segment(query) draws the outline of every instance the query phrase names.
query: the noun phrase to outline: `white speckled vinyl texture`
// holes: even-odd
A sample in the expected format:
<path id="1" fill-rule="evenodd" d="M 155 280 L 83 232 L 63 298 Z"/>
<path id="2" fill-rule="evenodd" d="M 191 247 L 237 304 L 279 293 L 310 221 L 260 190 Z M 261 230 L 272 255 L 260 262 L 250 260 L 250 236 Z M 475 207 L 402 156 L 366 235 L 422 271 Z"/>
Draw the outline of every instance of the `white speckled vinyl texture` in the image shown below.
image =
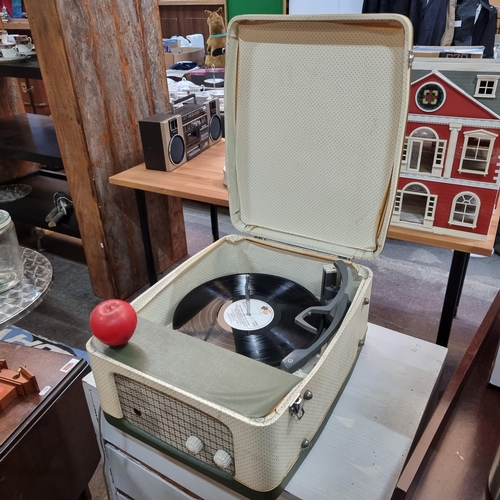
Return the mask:
<path id="1" fill-rule="evenodd" d="M 382 250 L 393 206 L 407 116 L 410 76 L 411 24 L 406 17 L 395 15 L 365 15 L 350 16 L 248 16 L 233 19 L 228 27 L 225 86 L 226 160 L 231 220 L 236 229 L 252 235 L 349 258 L 367 259 L 376 256 Z"/>
<path id="2" fill-rule="evenodd" d="M 213 417 L 228 427 L 233 435 L 235 472 L 234 477 L 242 483 L 258 491 L 267 491 L 279 485 L 300 454 L 303 438 L 312 439 L 321 424 L 326 413 L 338 394 L 355 361 L 359 340 L 365 336 L 369 307 L 363 302 L 371 293 L 372 273 L 368 268 L 348 263 L 350 285 L 348 291 L 352 304 L 338 332 L 310 373 L 288 394 L 277 405 L 273 412 L 261 419 L 250 419 L 171 385 L 168 381 L 155 378 L 105 356 L 90 341 L 87 347 L 103 410 L 118 419 L 123 416 L 116 388 L 114 373 L 120 374 L 148 386 Z M 287 277 L 305 286 L 318 296 L 320 287 L 322 266 L 334 258 L 239 236 L 229 236 L 220 240 L 187 261 L 132 302 L 139 315 L 159 324 L 169 324 L 176 305 L 191 289 L 212 278 L 237 272 L 265 272 Z M 290 416 L 288 409 L 299 393 L 303 394 L 307 388 L 315 395 L 306 405 L 306 414 L 300 421 Z"/>
<path id="3" fill-rule="evenodd" d="M 295 281 L 319 296 L 322 266 L 334 259 L 330 255 L 366 259 L 381 252 L 392 211 L 405 128 L 410 78 L 411 23 L 400 15 L 364 16 L 253 16 L 233 19 L 229 27 L 226 61 L 226 148 L 231 219 L 236 228 L 292 247 L 235 236 L 224 237 L 183 264 L 132 302 L 141 317 L 168 327 L 177 304 L 193 287 L 225 274 L 259 272 L 279 275 Z M 118 419 L 123 416 L 114 380 L 115 373 L 134 379 L 183 403 L 215 418 L 228 427 L 233 436 L 235 479 L 257 491 L 268 491 L 278 486 L 301 454 L 301 441 L 313 438 L 354 365 L 359 343 L 366 333 L 372 274 L 367 267 L 348 264 L 350 285 L 347 292 L 352 303 L 342 325 L 311 371 L 264 418 L 254 419 L 243 416 L 103 355 L 90 342 L 87 346 L 103 410 Z M 313 393 L 313 399 L 305 403 L 305 414 L 301 420 L 291 417 L 288 410 L 296 397 L 307 389 Z"/>

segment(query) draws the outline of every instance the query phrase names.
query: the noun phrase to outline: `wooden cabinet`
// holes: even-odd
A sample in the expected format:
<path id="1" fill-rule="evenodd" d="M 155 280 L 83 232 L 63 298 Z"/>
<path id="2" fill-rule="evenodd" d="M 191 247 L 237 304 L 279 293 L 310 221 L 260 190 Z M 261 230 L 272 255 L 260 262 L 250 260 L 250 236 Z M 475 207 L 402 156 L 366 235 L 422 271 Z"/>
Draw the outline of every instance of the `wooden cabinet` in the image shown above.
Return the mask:
<path id="1" fill-rule="evenodd" d="M 24 109 L 16 109 L 14 114 L 6 113 L 0 118 L 0 183 L 19 182 L 30 186 L 32 190 L 27 197 L 14 201 L 4 202 L 0 201 L 0 208 L 8 211 L 15 222 L 19 222 L 33 226 L 49 229 L 45 218 L 54 207 L 54 193 L 59 192 L 71 196 L 64 171 L 62 159 L 55 132 L 52 117 L 39 113 L 37 106 L 34 113 L 23 113 Z M 41 81 L 41 72 L 36 56 L 27 62 L 0 65 L 0 79 L 4 85 L 10 82 L 12 94 L 23 95 L 18 82 L 29 82 Z M 75 214 L 71 213 L 50 230 L 76 237 L 80 237 Z"/>
<path id="2" fill-rule="evenodd" d="M 160 0 L 159 3 L 162 37 L 169 38 L 176 35 L 181 36 L 200 33 L 204 36 L 204 40 L 207 40 L 209 33 L 207 22 L 207 17 L 204 12 L 206 9 L 214 11 L 220 7 L 224 8 L 224 1 L 217 0 L 201 2 L 199 1 L 192 1 Z"/>

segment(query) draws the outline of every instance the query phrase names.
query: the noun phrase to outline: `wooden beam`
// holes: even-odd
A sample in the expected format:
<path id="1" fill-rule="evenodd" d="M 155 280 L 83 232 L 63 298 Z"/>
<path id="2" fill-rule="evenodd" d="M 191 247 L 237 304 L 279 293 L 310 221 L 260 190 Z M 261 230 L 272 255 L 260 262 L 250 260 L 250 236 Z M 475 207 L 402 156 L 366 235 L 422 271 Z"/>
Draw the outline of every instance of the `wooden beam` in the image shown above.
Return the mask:
<path id="1" fill-rule="evenodd" d="M 75 3 L 62 0 L 27 0 L 26 5 L 43 77 L 79 226 L 94 291 L 97 296 L 127 298 L 148 281 L 135 199 L 132 191 L 111 186 L 108 181 L 109 176 L 141 163 L 143 157 L 138 125 L 139 120 L 154 113 L 167 111 L 169 107 L 164 58 L 162 49 L 158 7 L 155 0 L 84 0 Z M 181 200 L 153 195 L 148 197 L 148 208 L 157 268 L 160 272 L 182 257 L 187 252 Z"/>

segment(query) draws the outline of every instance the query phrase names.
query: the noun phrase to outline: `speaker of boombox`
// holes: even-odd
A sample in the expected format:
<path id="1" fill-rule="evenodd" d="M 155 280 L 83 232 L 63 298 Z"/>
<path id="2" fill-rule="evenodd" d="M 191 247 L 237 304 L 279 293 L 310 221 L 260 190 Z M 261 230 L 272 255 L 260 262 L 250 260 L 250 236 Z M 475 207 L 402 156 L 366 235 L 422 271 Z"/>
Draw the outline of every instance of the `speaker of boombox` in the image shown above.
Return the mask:
<path id="1" fill-rule="evenodd" d="M 208 122 L 209 128 L 209 135 L 210 145 L 212 145 L 220 140 L 222 136 L 222 123 L 220 113 L 220 107 L 218 98 L 213 98 L 208 100 L 204 103 L 207 107 Z"/>
<path id="2" fill-rule="evenodd" d="M 140 132 L 142 143 L 146 168 L 163 171 L 171 171 L 199 154 L 220 140 L 223 134 L 219 102 L 218 98 L 209 99 L 200 104 L 196 102 L 195 95 L 177 100 L 174 104 L 184 103 L 175 109 L 175 113 L 157 114 L 139 121 Z M 194 104 L 185 102 L 194 98 Z"/>
<path id="3" fill-rule="evenodd" d="M 163 113 L 154 115 L 139 121 L 140 132 L 143 148 L 145 164 L 147 169 L 151 169 L 163 171 L 171 171 L 186 162 L 186 148 L 183 129 L 182 118 L 180 115 L 165 114 Z"/>

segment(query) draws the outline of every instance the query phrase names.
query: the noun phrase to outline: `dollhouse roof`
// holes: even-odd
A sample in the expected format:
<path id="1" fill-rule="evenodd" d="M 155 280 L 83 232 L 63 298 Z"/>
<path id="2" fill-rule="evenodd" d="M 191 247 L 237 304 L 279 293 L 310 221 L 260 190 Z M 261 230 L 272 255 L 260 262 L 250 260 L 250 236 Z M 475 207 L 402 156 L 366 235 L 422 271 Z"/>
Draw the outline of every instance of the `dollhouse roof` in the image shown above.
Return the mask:
<path id="1" fill-rule="evenodd" d="M 437 74 L 446 79 L 457 88 L 472 99 L 491 111 L 500 118 L 500 90 L 498 91 L 499 95 L 495 99 L 478 97 L 474 97 L 476 88 L 478 75 L 496 75 L 500 76 L 500 68 L 496 69 L 488 68 L 474 68 L 476 69 L 458 70 L 441 70 L 437 71 L 432 69 L 413 69 L 412 74 L 412 84 L 432 73 Z"/>

